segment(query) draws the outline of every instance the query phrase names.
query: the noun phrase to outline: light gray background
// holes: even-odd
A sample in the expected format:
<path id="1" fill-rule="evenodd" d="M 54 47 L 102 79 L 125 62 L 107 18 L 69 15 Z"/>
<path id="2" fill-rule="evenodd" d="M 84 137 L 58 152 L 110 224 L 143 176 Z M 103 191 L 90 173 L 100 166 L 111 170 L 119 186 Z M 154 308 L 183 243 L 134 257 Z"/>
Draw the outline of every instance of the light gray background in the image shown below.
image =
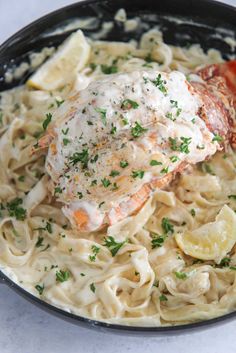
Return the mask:
<path id="1" fill-rule="evenodd" d="M 230 353 L 236 353 L 236 321 L 228 324 L 199 333 L 192 333 L 184 336 L 157 338 L 128 337 L 111 335 L 99 333 L 93 331 L 85 330 L 56 318 L 40 310 L 20 297 L 4 285 L 0 285 L 0 353 L 101 353 L 124 353 L 128 352 L 143 353 L 157 353 L 161 352 L 166 353 L 221 353 L 225 352 Z M 64 0 L 0 0 L 0 42 L 6 39 L 12 34 L 25 25 L 39 17 L 59 7 L 75 2 L 76 1 Z M 225 2 L 232 4 L 236 6 L 236 0 L 225 0 Z"/>

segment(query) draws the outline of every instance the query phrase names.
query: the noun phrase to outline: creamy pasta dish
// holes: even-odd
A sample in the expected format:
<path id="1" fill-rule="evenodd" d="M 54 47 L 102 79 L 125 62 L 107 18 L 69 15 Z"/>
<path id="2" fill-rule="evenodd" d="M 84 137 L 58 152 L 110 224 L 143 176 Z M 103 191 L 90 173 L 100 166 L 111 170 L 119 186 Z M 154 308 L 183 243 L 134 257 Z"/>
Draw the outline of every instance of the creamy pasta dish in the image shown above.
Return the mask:
<path id="1" fill-rule="evenodd" d="M 100 321 L 137 326 L 159 326 L 183 324 L 216 317 L 236 309 L 236 156 L 234 149 L 235 91 L 231 80 L 223 75 L 233 69 L 225 63 L 218 51 L 210 48 L 206 54 L 198 44 L 183 48 L 167 45 L 158 29 L 152 29 L 142 35 L 140 42 L 110 42 L 86 38 L 80 30 L 72 34 L 33 74 L 25 85 L 0 93 L 0 269 L 27 291 L 53 305 L 77 315 Z"/>

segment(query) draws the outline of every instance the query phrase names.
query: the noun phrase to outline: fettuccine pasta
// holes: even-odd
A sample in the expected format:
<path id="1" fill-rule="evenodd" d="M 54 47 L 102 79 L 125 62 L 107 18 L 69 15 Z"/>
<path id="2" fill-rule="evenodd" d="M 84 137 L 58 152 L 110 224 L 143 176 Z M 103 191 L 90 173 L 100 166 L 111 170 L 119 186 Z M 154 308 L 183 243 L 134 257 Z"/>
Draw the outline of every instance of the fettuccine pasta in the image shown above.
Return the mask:
<path id="1" fill-rule="evenodd" d="M 197 43 L 186 49 L 165 44 L 160 32 L 154 28 L 143 35 L 140 42 L 121 43 L 88 40 L 91 50 L 88 62 L 80 71 L 76 71 L 60 89 L 52 90 L 34 89 L 26 85 L 1 93 L 0 110 L 0 199 L 1 203 L 0 226 L 0 263 L 2 270 L 27 291 L 47 302 L 72 313 L 97 320 L 127 325 L 148 326 L 175 325 L 213 318 L 236 309 L 236 261 L 234 229 L 225 226 L 235 222 L 236 196 L 236 156 L 233 150 L 218 152 L 211 160 L 188 168 L 166 189 L 157 191 L 138 213 L 100 231 L 80 234 L 71 228 L 68 220 L 61 211 L 62 206 L 48 190 L 49 177 L 45 171 L 45 158 L 47 151 L 43 150 L 35 154 L 30 153 L 42 132 L 46 114 L 52 114 L 73 92 L 85 88 L 89 82 L 114 72 L 128 72 L 148 68 L 164 71 L 178 70 L 187 75 L 191 72 L 206 65 L 223 61 L 219 52 L 211 48 L 206 54 Z M 221 245 L 217 230 L 226 231 L 226 239 Z M 197 236 L 193 254 L 191 239 Z"/>

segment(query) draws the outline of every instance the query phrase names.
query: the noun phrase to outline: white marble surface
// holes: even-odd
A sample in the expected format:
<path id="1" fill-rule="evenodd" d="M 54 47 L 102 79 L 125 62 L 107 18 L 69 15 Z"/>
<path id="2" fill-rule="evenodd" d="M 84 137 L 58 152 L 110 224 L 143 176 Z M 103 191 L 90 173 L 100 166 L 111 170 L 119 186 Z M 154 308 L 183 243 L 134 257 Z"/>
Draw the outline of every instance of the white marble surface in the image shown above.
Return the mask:
<path id="1" fill-rule="evenodd" d="M 52 316 L 44 312 L 27 302 L 5 286 L 0 284 L 0 353 L 96 353 L 100 352 L 105 353 L 123 353 L 130 352 L 141 353 L 145 352 L 150 353 L 157 353 L 161 352 L 168 353 L 224 353 L 236 353 L 236 321 L 216 328 L 209 329 L 203 332 L 174 337 L 161 337 L 151 338 L 115 336 L 82 329 Z M 12 34 L 26 24 L 54 9 L 73 2 L 70 0 L 0 0 L 0 42 L 6 39 Z M 226 2 L 236 5 L 236 0 L 227 0 Z"/>

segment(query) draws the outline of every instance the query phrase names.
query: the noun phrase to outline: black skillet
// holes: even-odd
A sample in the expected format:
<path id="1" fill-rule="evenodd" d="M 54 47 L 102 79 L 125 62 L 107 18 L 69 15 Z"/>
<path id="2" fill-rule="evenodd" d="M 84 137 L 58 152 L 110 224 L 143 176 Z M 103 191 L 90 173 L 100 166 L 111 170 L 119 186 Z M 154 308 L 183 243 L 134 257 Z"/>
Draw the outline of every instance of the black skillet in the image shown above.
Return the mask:
<path id="1" fill-rule="evenodd" d="M 8 83 L 4 81 L 4 74 L 8 68 L 13 68 L 23 61 L 27 61 L 30 53 L 38 51 L 46 46 L 57 46 L 69 35 L 70 31 L 60 34 L 52 34 L 54 30 L 60 26 L 64 26 L 71 20 L 76 18 L 95 17 L 93 27 L 84 31 L 87 36 L 91 35 L 101 29 L 103 21 L 114 21 L 114 27 L 103 39 L 123 41 L 127 41 L 131 38 L 139 39 L 142 33 L 151 27 L 158 25 L 164 33 L 164 39 L 167 43 L 182 46 L 188 46 L 193 43 L 200 43 L 203 49 L 215 48 L 220 50 L 226 60 L 236 53 L 236 49 L 225 43 L 220 37 L 236 37 L 236 8 L 217 2 L 208 0 L 90 0 L 77 3 L 60 9 L 45 16 L 22 29 L 0 46 L 0 91 L 10 88 L 23 83 L 32 72 L 26 72 L 22 78 Z M 49 304 L 35 297 L 20 287 L 0 271 L 0 283 L 7 285 L 24 298 L 48 312 L 75 324 L 100 331 L 142 336 L 179 334 L 204 329 L 221 324 L 236 318 L 236 311 L 217 318 L 190 324 L 168 327 L 136 327 L 103 323 L 71 314 Z M 134 32 L 125 32 L 122 24 L 114 20 L 114 15 L 119 8 L 125 8 L 129 19 L 138 16 L 141 20 L 140 26 Z M 175 18 L 170 19 L 169 15 Z"/>

